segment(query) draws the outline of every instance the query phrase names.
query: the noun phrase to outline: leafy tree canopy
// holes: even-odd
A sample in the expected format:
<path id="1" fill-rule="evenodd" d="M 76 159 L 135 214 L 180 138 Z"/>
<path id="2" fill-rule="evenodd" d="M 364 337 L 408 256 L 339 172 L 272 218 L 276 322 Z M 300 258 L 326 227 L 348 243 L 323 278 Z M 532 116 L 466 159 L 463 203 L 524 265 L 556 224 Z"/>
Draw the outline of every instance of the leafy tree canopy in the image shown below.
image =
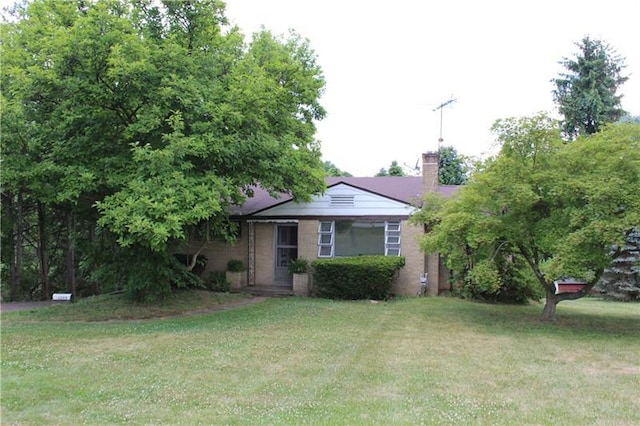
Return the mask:
<path id="1" fill-rule="evenodd" d="M 81 206 L 92 220 L 116 236 L 119 246 L 166 253 L 174 242 L 188 238 L 189 229 L 213 230 L 227 225 L 227 207 L 251 195 L 252 186 L 260 186 L 275 194 L 285 192 L 303 201 L 324 188 L 324 175 L 313 123 L 326 115 L 319 101 L 326 82 L 308 41 L 293 32 L 285 39 L 262 29 L 247 44 L 237 28 L 228 26 L 223 3 L 216 0 L 101 0 L 93 2 L 50 0 L 35 0 L 16 10 L 13 21 L 2 24 L 2 110 L 3 190 L 20 191 L 51 206 L 62 206 L 78 215 Z"/>
<path id="2" fill-rule="evenodd" d="M 558 126 L 543 115 L 532 117 L 499 121 L 492 127 L 503 147 L 498 155 L 485 161 L 452 200 L 439 203 L 428 203 L 413 220 L 427 224 L 431 230 L 422 241 L 422 247 L 428 252 L 439 252 L 444 256 L 448 267 L 458 273 L 459 280 L 468 280 L 486 290 L 496 292 L 515 283 L 536 283 L 546 295 L 546 302 L 543 318 L 554 318 L 556 304 L 563 300 L 579 298 L 588 293 L 611 261 L 609 248 L 615 243 L 621 244 L 627 231 L 640 223 L 640 149 L 640 125 L 627 123 L 607 126 L 598 134 L 580 137 L 579 143 L 564 144 Z M 571 276 L 589 284 L 581 292 L 555 294 L 554 280 Z M 508 260 L 507 265 L 497 265 L 495 259 Z"/>
<path id="3" fill-rule="evenodd" d="M 576 44 L 579 50 L 573 59 L 564 58 L 560 63 L 566 68 L 567 72 L 561 74 L 551 81 L 556 85 L 553 91 L 553 97 L 558 106 L 559 111 L 563 116 L 562 129 L 569 137 L 573 138 L 580 134 L 592 134 L 597 132 L 607 123 L 614 122 L 624 115 L 621 105 L 621 95 L 616 94 L 618 88 L 629 78 L 622 75 L 624 60 L 610 45 L 602 41 L 586 37 Z"/>

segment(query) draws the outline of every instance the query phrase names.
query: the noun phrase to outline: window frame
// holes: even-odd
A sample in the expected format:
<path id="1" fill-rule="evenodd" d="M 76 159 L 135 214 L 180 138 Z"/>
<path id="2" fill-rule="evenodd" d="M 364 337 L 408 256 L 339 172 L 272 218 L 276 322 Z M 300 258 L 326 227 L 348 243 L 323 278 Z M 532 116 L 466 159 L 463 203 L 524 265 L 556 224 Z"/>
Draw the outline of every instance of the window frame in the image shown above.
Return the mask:
<path id="1" fill-rule="evenodd" d="M 334 258 L 335 226 L 335 221 L 320 221 L 318 227 L 318 258 Z M 329 224 L 329 230 L 323 229 L 323 225 Z M 325 237 L 329 236 L 329 242 L 323 241 L 323 237 L 327 238 Z M 328 248 L 328 254 L 326 253 Z"/>
<path id="2" fill-rule="evenodd" d="M 385 256 L 401 256 L 401 245 L 402 241 L 401 230 L 401 221 L 385 221 Z M 390 241 L 394 237 L 394 242 Z M 395 241 L 396 237 L 398 241 Z"/>
<path id="3" fill-rule="evenodd" d="M 318 226 L 318 258 L 335 258 L 335 244 L 336 220 L 320 220 Z M 385 227 L 384 234 L 384 256 L 401 256 L 402 251 L 401 247 L 402 239 L 402 225 L 401 220 L 391 221 L 386 220 L 376 222 L 383 222 Z M 366 223 L 367 221 L 360 220 L 350 221 L 356 223 Z"/>

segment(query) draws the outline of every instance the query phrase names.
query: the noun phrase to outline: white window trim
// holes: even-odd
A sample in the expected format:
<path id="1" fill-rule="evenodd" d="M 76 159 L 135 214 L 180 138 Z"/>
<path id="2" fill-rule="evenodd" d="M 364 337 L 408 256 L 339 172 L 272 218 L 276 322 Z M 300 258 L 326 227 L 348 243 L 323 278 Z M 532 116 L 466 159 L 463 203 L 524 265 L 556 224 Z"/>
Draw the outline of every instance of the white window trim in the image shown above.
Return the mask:
<path id="1" fill-rule="evenodd" d="M 401 244 L 402 240 L 401 233 L 401 221 L 392 221 L 394 222 L 385 221 L 385 256 L 390 256 L 389 251 L 392 250 L 394 251 L 397 250 L 397 254 L 392 254 L 392 256 L 401 256 Z M 389 242 L 391 236 L 396 237 L 396 235 L 391 235 L 391 233 L 397 233 L 397 242 Z"/>
<path id="2" fill-rule="evenodd" d="M 318 258 L 333 258 L 335 251 L 335 221 L 320 221 L 318 225 Z M 401 221 L 385 221 L 385 256 L 400 256 L 402 252 L 401 247 L 402 238 L 401 233 Z M 326 235 L 330 235 L 330 242 L 323 242 L 322 237 Z M 323 224 L 330 224 L 329 226 L 330 230 L 323 230 Z M 397 237 L 397 241 L 391 242 L 389 241 L 391 237 Z M 390 251 L 393 252 L 397 251 L 397 254 L 389 254 Z M 326 254 L 327 248 L 329 248 L 330 254 Z M 325 253 L 322 252 L 324 248 Z"/>
<path id="3" fill-rule="evenodd" d="M 320 221 L 318 227 L 318 258 L 334 258 L 335 225 L 335 221 Z M 322 242 L 322 237 L 326 235 L 330 235 L 330 243 Z M 330 230 L 323 230 L 323 224 L 328 224 L 326 223 L 330 224 Z M 326 252 L 326 247 L 329 247 L 329 254 L 323 253 L 324 248 Z"/>

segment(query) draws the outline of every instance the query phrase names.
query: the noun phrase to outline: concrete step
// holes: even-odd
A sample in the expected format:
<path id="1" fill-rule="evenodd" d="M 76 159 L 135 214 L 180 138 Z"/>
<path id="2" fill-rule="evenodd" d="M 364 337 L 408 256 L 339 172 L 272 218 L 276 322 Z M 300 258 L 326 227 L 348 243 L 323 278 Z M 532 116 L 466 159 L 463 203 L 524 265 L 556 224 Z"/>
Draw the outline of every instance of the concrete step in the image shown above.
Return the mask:
<path id="1" fill-rule="evenodd" d="M 293 290 L 292 286 L 247 286 L 237 289 L 233 289 L 232 292 L 247 293 L 255 296 L 274 297 L 282 297 L 293 296 Z"/>

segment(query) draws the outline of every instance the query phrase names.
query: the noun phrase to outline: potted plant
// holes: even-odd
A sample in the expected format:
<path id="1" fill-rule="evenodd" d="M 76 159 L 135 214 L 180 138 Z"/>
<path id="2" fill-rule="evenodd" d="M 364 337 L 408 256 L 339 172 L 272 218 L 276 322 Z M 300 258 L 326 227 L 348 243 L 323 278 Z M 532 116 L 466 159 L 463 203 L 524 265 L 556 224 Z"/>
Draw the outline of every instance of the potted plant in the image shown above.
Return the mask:
<path id="1" fill-rule="evenodd" d="M 293 291 L 295 296 L 309 296 L 310 290 L 310 266 L 308 260 L 301 258 L 299 258 L 291 261 L 288 268 L 289 272 L 293 274 Z"/>
<path id="2" fill-rule="evenodd" d="M 242 287 L 244 283 L 244 274 L 245 269 L 244 264 L 241 260 L 236 259 L 232 259 L 227 262 L 226 280 L 231 284 L 231 289 L 238 289 Z"/>

